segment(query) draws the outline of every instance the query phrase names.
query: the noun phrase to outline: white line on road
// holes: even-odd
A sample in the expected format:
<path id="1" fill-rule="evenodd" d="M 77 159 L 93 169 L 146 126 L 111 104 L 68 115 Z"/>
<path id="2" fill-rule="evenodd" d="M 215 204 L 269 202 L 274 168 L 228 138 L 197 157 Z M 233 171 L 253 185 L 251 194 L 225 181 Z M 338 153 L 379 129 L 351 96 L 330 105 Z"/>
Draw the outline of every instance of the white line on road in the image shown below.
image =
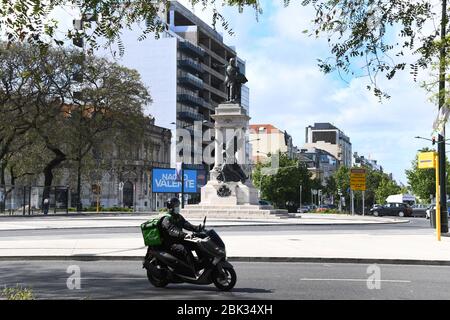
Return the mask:
<path id="1" fill-rule="evenodd" d="M 330 279 L 310 278 L 302 278 L 299 280 L 304 281 L 338 281 L 357 282 L 366 282 L 369 280 L 367 279 Z M 370 280 L 372 283 L 372 281 L 377 282 L 383 282 L 402 283 L 411 283 L 411 281 L 409 280 L 377 280 L 373 279 L 375 280 Z"/>

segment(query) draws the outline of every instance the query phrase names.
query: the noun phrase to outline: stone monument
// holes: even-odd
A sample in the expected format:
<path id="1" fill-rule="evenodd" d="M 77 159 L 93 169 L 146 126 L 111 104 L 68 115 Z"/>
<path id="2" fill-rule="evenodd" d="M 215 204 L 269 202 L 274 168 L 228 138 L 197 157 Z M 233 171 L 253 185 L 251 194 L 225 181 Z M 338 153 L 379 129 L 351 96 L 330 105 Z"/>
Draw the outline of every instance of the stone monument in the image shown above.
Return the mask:
<path id="1" fill-rule="evenodd" d="M 258 218 L 280 216 L 287 216 L 287 210 L 276 210 L 271 206 L 266 206 L 259 205 L 258 191 L 254 186 L 241 167 L 242 161 L 245 157 L 245 133 L 248 129 L 250 117 L 240 103 L 240 92 L 242 83 L 248 82 L 246 78 L 237 70 L 235 58 L 231 58 L 230 63 L 226 66 L 226 77 L 225 82 L 228 94 L 228 101 L 219 105 L 215 110 L 215 114 L 211 116 L 215 121 L 215 163 L 214 167 L 210 172 L 210 179 L 206 185 L 201 188 L 201 202 L 197 205 L 187 205 L 182 211 L 187 217 L 196 215 L 213 217 Z"/>

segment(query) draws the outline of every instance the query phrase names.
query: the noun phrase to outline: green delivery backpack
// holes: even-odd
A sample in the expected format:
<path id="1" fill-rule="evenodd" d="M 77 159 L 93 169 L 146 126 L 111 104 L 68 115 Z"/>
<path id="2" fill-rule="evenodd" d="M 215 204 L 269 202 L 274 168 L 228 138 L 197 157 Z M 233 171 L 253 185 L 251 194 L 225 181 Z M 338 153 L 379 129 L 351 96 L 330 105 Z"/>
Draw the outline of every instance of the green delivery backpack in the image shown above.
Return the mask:
<path id="1" fill-rule="evenodd" d="M 162 244 L 162 240 L 160 234 L 160 224 L 163 218 L 167 216 L 170 217 L 170 215 L 168 214 L 164 214 L 151 219 L 141 225 L 141 230 L 144 240 L 145 246 L 157 246 Z"/>

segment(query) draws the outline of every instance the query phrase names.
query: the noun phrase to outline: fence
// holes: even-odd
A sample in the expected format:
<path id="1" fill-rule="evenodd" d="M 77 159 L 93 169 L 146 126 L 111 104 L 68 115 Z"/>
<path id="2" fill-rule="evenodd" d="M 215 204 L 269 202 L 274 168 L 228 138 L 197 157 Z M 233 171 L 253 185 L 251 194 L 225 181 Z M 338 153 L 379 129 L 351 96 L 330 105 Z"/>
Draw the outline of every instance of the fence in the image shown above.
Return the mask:
<path id="1" fill-rule="evenodd" d="M 15 215 L 29 215 L 44 214 L 44 191 L 48 191 L 48 196 L 49 202 L 48 209 L 48 213 L 68 213 L 69 203 L 69 189 L 65 186 L 54 186 L 50 187 L 36 186 L 0 185 L 0 214 Z"/>

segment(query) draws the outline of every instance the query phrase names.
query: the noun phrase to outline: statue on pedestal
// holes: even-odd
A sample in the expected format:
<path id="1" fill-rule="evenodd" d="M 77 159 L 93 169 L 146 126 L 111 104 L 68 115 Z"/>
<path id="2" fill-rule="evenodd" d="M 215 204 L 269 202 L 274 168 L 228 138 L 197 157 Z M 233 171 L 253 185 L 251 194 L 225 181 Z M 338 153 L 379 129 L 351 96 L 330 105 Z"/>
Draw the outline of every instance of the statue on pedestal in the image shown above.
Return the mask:
<path id="1" fill-rule="evenodd" d="M 227 102 L 240 103 L 241 95 L 241 86 L 248 81 L 244 74 L 240 73 L 238 68 L 236 64 L 236 58 L 230 58 L 229 63 L 225 65 L 220 65 L 214 64 L 214 66 L 219 67 L 225 67 L 225 71 L 226 75 L 224 83 L 225 83 L 227 90 Z"/>

